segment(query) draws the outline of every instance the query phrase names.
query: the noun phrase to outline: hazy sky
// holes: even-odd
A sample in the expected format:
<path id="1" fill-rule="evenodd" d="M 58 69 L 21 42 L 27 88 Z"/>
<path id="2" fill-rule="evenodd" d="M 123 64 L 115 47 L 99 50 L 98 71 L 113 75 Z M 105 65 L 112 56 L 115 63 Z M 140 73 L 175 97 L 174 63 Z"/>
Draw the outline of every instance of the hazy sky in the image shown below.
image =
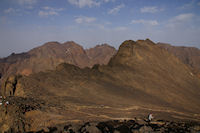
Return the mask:
<path id="1" fill-rule="evenodd" d="M 156 42 L 163 42 L 170 43 L 174 45 L 180 45 L 200 47 L 200 0 L 0 0 L 0 57 L 7 56 L 13 52 L 17 53 L 30 50 L 30 49 L 43 44 L 49 41 L 54 41 L 63 42 L 72 40 L 80 44 L 85 48 L 93 47 L 98 44 L 107 43 L 117 48 L 124 40 L 131 39 L 133 40 L 149 38 Z"/>

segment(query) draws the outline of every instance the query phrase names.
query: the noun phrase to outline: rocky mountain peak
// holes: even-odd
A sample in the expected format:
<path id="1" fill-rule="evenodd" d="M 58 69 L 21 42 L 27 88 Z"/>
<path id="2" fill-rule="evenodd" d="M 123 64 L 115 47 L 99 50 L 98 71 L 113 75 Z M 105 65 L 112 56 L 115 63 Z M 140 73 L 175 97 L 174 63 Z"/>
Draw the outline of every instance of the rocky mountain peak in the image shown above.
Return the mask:
<path id="1" fill-rule="evenodd" d="M 124 41 L 119 48 L 119 49 L 115 57 L 112 58 L 109 64 L 119 64 L 123 65 L 132 63 L 137 62 L 144 62 L 150 58 L 157 53 L 156 52 L 155 50 L 159 48 L 157 47 L 156 47 L 155 43 L 148 39 L 144 40 L 139 40 L 135 42 L 136 41 L 130 40 Z"/>

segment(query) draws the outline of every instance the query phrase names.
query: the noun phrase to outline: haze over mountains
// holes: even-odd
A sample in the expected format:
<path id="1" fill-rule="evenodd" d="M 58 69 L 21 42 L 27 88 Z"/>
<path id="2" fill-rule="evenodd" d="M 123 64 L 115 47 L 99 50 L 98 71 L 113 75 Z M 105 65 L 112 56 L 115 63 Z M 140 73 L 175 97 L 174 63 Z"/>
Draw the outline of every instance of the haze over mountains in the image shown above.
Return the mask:
<path id="1" fill-rule="evenodd" d="M 66 59 L 67 53 L 67 63 L 62 63 L 56 66 L 56 69 L 32 74 L 28 76 L 11 76 L 3 83 L 2 94 L 6 96 L 10 102 L 10 106 L 7 110 L 7 114 L 1 113 L 3 119 L 0 122 L 2 125 L 0 129 L 5 131 L 11 128 L 16 131 L 36 131 L 64 123 L 87 121 L 97 121 L 119 119 L 127 119 L 135 117 L 144 117 L 150 112 L 155 112 L 157 119 L 176 120 L 187 120 L 200 121 L 200 104 L 199 100 L 200 94 L 200 79 L 193 73 L 193 69 L 184 63 L 178 58 L 150 40 L 148 39 L 135 41 L 129 40 L 123 42 L 116 54 L 114 49 L 108 45 L 97 46 L 89 52 L 82 50 L 80 46 L 75 47 L 69 47 L 73 42 L 67 43 L 68 49 L 77 54 L 72 54 L 66 51 L 64 43 L 58 54 L 62 50 Z M 54 59 L 52 56 L 50 61 L 42 60 L 42 56 L 47 57 L 50 53 L 58 58 L 64 55 L 56 55 L 55 47 L 60 44 L 56 43 L 52 45 L 48 43 L 38 48 L 30 51 L 40 51 L 34 57 L 39 57 L 34 60 L 39 61 L 38 65 L 46 67 L 39 63 L 47 62 L 48 65 L 54 66 Z M 95 65 L 92 68 L 84 68 L 88 63 L 90 67 L 94 64 L 99 62 L 99 58 L 106 59 L 102 64 L 106 64 L 108 57 L 114 55 L 110 60 L 107 65 Z M 105 56 L 99 53 L 100 50 L 104 51 L 104 46 L 106 49 Z M 43 51 L 44 46 L 51 50 Z M 108 56 L 109 50 L 110 49 L 113 53 Z M 94 49 L 98 49 L 98 52 L 93 52 Z M 91 61 L 93 58 L 95 61 Z M 43 53 L 48 52 L 48 54 Z M 19 113 L 14 113 L 16 111 Z"/>

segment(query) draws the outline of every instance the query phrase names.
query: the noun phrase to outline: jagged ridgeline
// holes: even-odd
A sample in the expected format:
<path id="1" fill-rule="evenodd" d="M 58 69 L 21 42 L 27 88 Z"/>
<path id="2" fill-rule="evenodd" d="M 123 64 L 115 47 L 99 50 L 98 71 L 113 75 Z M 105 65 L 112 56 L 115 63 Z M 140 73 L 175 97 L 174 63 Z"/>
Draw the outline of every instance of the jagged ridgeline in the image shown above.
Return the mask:
<path id="1" fill-rule="evenodd" d="M 27 76 L 33 73 L 36 73 L 44 71 L 56 69 L 54 68 L 61 63 L 67 63 L 75 65 L 81 68 L 87 67 L 91 67 L 95 64 L 107 64 L 112 56 L 116 53 L 116 52 L 115 48 L 110 46 L 107 44 L 98 45 L 93 48 L 87 49 L 83 49 L 83 47 L 76 43 L 72 41 L 68 41 L 70 42 L 61 43 L 57 42 L 50 42 L 46 43 L 43 45 L 35 48 L 27 52 L 18 54 L 13 53 L 9 56 L 5 58 L 0 59 L 0 82 L 4 82 L 10 76 L 16 74 L 23 75 L 27 75 Z M 0 91 L 1 89 L 2 83 L 0 86 Z"/>
<path id="2" fill-rule="evenodd" d="M 117 52 L 111 59 L 107 65 L 96 65 L 91 68 L 81 68 L 71 64 L 63 63 L 57 66 L 55 70 L 51 70 L 44 72 L 35 73 L 28 76 L 16 76 L 8 78 L 4 83 L 3 92 L 10 104 L 6 110 L 7 114 L 4 114 L 5 108 L 1 109 L 2 116 L 0 123 L 0 129 L 5 131 L 11 129 L 17 131 L 36 131 L 45 130 L 49 127 L 53 127 L 57 125 L 65 125 L 71 123 L 80 123 L 84 121 L 94 121 L 96 122 L 119 119 L 144 118 L 149 112 L 153 112 L 156 118 L 171 121 L 200 121 L 200 79 L 193 73 L 192 69 L 166 50 L 161 48 L 149 39 L 136 41 L 129 40 L 122 43 Z M 19 129 L 16 125 L 22 125 Z M 13 111 L 19 112 L 13 114 Z"/>
<path id="3" fill-rule="evenodd" d="M 14 74 L 28 75 L 42 71 L 55 69 L 58 64 L 63 63 L 67 63 L 75 65 L 81 68 L 87 67 L 91 67 L 95 64 L 107 64 L 109 60 L 116 52 L 115 48 L 110 46 L 106 44 L 98 45 L 96 47 L 88 49 L 83 49 L 83 47 L 76 43 L 72 41 L 67 42 L 62 44 L 58 42 L 49 42 L 39 47 L 37 47 L 25 53 L 18 54 L 14 54 L 14 53 L 7 57 L 6 58 L 0 59 L 0 73 L 2 78 L 6 78 L 11 75 Z"/>

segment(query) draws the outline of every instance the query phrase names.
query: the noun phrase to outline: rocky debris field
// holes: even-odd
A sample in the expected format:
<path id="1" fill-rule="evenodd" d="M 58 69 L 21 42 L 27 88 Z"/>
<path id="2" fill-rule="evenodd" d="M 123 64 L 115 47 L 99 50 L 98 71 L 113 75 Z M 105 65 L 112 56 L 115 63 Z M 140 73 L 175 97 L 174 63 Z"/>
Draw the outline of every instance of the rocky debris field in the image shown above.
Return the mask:
<path id="1" fill-rule="evenodd" d="M 133 120 L 126 120 L 122 121 L 116 120 L 101 122 L 87 122 L 83 124 L 76 124 L 78 123 L 70 124 L 65 124 L 57 125 L 53 127 L 49 127 L 36 132 L 39 133 L 63 133 L 61 132 L 70 133 L 142 133 L 146 132 L 151 133 L 161 133 L 159 132 L 166 133 L 193 133 L 200 132 L 200 123 L 194 122 L 188 122 L 190 121 L 184 122 L 167 121 L 161 120 L 156 120 L 149 122 L 145 120 L 139 120 L 135 119 Z M 7 132 L 15 132 L 12 128 Z M 35 133 L 33 132 L 28 132 L 31 133 Z"/>
<path id="2" fill-rule="evenodd" d="M 45 105 L 44 101 L 32 99 L 32 98 L 13 97 L 9 97 L 3 101 L 9 101 L 9 104 L 6 108 L 3 104 L 0 109 L 1 113 L 0 125 L 5 133 L 25 132 L 30 133 L 138 133 L 142 132 L 155 133 L 155 132 L 160 133 L 160 132 L 167 133 L 171 132 L 172 133 L 188 133 L 192 132 L 193 133 L 200 132 L 200 122 L 195 121 L 183 120 L 163 120 L 156 118 L 149 122 L 147 118 L 141 117 L 139 116 L 132 119 L 120 119 L 100 121 L 67 121 L 62 123 L 49 126 L 33 130 L 35 131 L 29 130 L 27 132 L 27 126 L 32 126 L 27 124 L 31 122 L 25 119 L 25 114 L 30 111 L 39 110 L 44 110 Z M 2 124 L 11 126 L 7 127 L 1 125 Z M 5 124 L 5 120 L 6 122 L 8 124 Z"/>

